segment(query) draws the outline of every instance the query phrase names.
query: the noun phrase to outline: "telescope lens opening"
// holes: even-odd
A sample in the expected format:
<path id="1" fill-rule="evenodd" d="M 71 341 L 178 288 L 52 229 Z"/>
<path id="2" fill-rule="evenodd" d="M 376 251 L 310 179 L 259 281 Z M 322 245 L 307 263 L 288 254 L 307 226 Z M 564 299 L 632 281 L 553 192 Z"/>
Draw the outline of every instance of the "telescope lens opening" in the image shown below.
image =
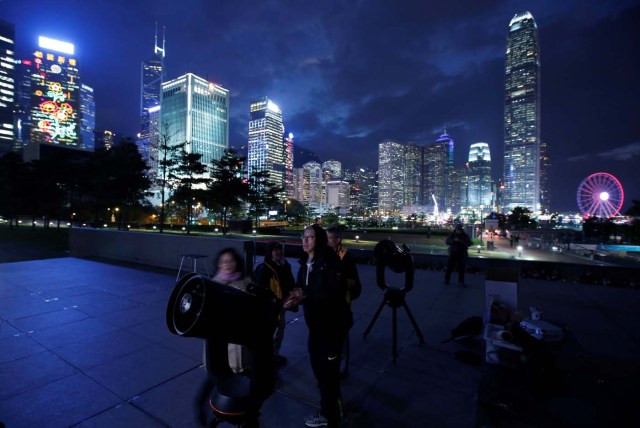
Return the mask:
<path id="1" fill-rule="evenodd" d="M 187 293 L 182 297 L 180 304 L 180 309 L 181 313 L 185 313 L 189 311 L 192 305 L 192 301 L 193 301 L 191 294 Z"/>

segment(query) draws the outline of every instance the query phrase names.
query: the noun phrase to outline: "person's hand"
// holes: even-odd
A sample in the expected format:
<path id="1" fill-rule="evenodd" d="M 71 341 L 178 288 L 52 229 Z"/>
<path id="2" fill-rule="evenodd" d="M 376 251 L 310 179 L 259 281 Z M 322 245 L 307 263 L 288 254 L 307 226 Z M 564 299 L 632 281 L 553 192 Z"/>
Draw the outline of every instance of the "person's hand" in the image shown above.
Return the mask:
<path id="1" fill-rule="evenodd" d="M 286 309 L 288 309 L 298 305 L 302 301 L 303 297 L 303 293 L 301 288 L 296 288 L 291 291 L 289 295 L 285 300 L 282 306 Z"/>

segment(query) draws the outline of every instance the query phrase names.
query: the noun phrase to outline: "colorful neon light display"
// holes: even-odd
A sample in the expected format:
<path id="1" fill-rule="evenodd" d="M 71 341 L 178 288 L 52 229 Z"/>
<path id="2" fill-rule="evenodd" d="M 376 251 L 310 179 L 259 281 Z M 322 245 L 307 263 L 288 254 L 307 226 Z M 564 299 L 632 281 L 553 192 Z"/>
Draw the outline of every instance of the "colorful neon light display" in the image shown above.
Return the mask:
<path id="1" fill-rule="evenodd" d="M 78 82 L 78 71 L 76 67 L 76 60 L 58 53 L 73 54 L 73 51 L 57 50 L 57 52 L 38 51 L 34 52 L 35 73 L 32 74 L 32 103 L 31 114 L 32 118 L 31 137 L 32 142 L 59 144 L 74 147 L 79 146 L 79 119 L 78 115 L 80 94 Z"/>

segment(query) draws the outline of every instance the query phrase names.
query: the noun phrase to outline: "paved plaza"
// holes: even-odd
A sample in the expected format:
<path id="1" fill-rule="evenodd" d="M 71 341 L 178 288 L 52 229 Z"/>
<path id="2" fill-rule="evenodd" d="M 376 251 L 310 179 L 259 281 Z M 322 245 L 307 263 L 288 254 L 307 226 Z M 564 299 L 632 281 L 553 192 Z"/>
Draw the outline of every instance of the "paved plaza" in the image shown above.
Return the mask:
<path id="1" fill-rule="evenodd" d="M 68 257 L 64 258 L 0 264 L 0 419 L 8 428 L 37 427 L 196 427 L 192 399 L 203 376 L 201 339 L 173 336 L 165 325 L 166 304 L 175 282 L 175 271 Z M 483 354 L 481 340 L 466 344 L 442 341 L 450 336 L 451 330 L 467 317 L 484 314 L 484 274 L 468 275 L 466 287 L 443 285 L 443 272 L 417 270 L 414 289 L 407 296 L 407 302 L 427 342 L 421 347 L 413 327 L 402 309 L 398 310 L 398 335 L 399 357 L 394 366 L 391 355 L 391 308 L 385 307 L 366 340 L 361 337 L 382 299 L 382 291 L 375 286 L 375 266 L 358 265 L 363 284 L 363 295 L 353 304 L 355 324 L 351 332 L 351 376 L 343 381 L 342 389 L 348 427 L 423 427 L 538 426 L 538 422 L 507 413 L 496 418 L 478 398 L 479 385 L 487 380 L 485 367 L 465 364 L 454 357 L 459 350 Z M 569 328 L 572 339 L 568 361 L 579 361 L 579 368 L 569 372 L 574 389 L 547 390 L 544 421 L 564 421 L 566 425 L 639 426 L 638 415 L 629 404 L 638 397 L 640 341 L 640 294 L 638 290 L 528 279 L 519 281 L 519 307 L 525 310 L 532 304 L 543 308 L 545 319 L 556 320 Z M 276 390 L 262 407 L 261 426 L 269 428 L 303 427 L 304 417 L 318 410 L 319 398 L 306 349 L 306 328 L 301 313 L 290 313 L 282 352 L 289 363 L 278 371 Z M 387 275 L 389 283 L 403 279 Z"/>

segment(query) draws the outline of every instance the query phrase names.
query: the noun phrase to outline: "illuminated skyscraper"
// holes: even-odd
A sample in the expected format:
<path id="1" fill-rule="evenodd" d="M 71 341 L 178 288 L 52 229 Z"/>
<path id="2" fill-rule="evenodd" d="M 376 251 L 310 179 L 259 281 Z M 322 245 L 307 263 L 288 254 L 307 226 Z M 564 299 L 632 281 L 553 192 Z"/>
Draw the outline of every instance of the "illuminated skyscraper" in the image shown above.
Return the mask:
<path id="1" fill-rule="evenodd" d="M 512 209 L 517 206 L 525 207 L 535 211 L 540 210 L 541 196 L 540 186 L 541 168 L 540 131 L 540 65 L 537 28 L 534 18 L 529 12 L 514 15 L 510 23 L 507 39 L 505 77 L 504 144 L 504 173 L 503 208 Z"/>
<path id="2" fill-rule="evenodd" d="M 166 129 L 170 136 L 171 144 L 176 145 L 186 142 L 187 152 L 203 154 L 200 160 L 204 165 L 209 165 L 213 159 L 219 160 L 229 145 L 229 91 L 223 87 L 192 74 L 192 72 L 174 79 L 163 83 L 160 116 L 162 132 Z"/>
<path id="3" fill-rule="evenodd" d="M 394 211 L 398 212 L 402 210 L 404 195 L 403 180 L 404 182 L 404 146 L 399 143 L 391 141 L 386 141 L 379 143 L 378 164 L 379 181 L 378 188 L 378 205 L 380 212 L 384 215 Z"/>
<path id="4" fill-rule="evenodd" d="M 293 133 L 288 133 L 287 137 L 285 140 L 286 160 L 285 161 L 285 185 L 286 189 L 287 197 L 293 198 L 295 194 L 293 164 L 294 166 L 294 145 L 293 140 L 294 136 Z"/>
<path id="5" fill-rule="evenodd" d="M 40 159 L 40 145 L 44 144 L 73 149 L 81 149 L 80 134 L 80 87 L 77 61 L 74 56 L 75 49 L 73 44 L 40 36 L 39 41 L 39 49 L 34 52 L 33 67 L 31 77 L 30 141 L 24 152 L 25 160 Z"/>
<path id="6" fill-rule="evenodd" d="M 470 146 L 468 161 L 468 168 L 467 172 L 468 176 L 467 187 L 466 191 L 467 207 L 491 207 L 492 203 L 491 168 L 491 158 L 488 144 L 483 142 L 475 143 Z"/>
<path id="7" fill-rule="evenodd" d="M 16 98 L 14 114 L 14 127 L 15 137 L 13 150 L 22 153 L 22 149 L 28 144 L 30 135 L 30 123 L 29 118 L 31 103 L 31 76 L 34 63 L 32 59 L 25 59 L 16 61 L 15 75 L 16 79 Z"/>
<path id="8" fill-rule="evenodd" d="M 342 162 L 335 160 L 329 160 L 322 163 L 323 172 L 327 181 L 336 180 L 342 178 Z"/>
<path id="9" fill-rule="evenodd" d="M 164 56 L 165 58 L 165 39 L 163 34 L 162 48 L 158 47 L 157 26 L 154 41 L 154 53 L 152 57 L 147 60 L 142 62 L 141 73 L 140 117 L 140 129 L 137 141 L 138 148 L 143 158 L 148 164 L 157 163 L 157 159 L 152 163 L 153 157 L 150 153 L 155 150 L 149 145 L 152 138 L 151 134 L 160 132 L 160 130 L 153 126 L 150 116 L 150 109 L 155 109 L 161 105 L 161 98 L 162 84 L 165 79 Z"/>
<path id="10" fill-rule="evenodd" d="M 93 88 L 83 84 L 81 84 L 80 92 L 81 96 L 80 104 L 81 120 L 80 130 L 81 136 L 81 143 L 83 149 L 91 151 L 95 150 L 95 126 L 96 122 L 95 113 L 95 104 Z"/>
<path id="11" fill-rule="evenodd" d="M 302 195 L 302 202 L 310 204 L 315 207 L 319 206 L 323 202 L 322 197 L 322 171 L 321 164 L 315 161 L 311 161 L 304 164 L 302 168 L 303 170 Z"/>
<path id="12" fill-rule="evenodd" d="M 453 160 L 454 140 L 445 132 L 436 140 L 435 144 L 428 145 L 424 147 L 423 168 L 424 173 L 423 186 L 423 204 L 432 205 L 434 196 L 441 212 L 453 208 L 454 202 L 459 204 L 459 201 L 454 201 L 452 197 L 454 192 L 452 180 L 453 168 Z"/>
<path id="13" fill-rule="evenodd" d="M 350 183 L 350 200 L 351 211 L 353 215 L 363 217 L 368 216 L 378 209 L 378 188 L 377 169 L 363 166 L 359 166 L 354 169 L 344 169 L 343 175 L 345 180 Z"/>
<path id="14" fill-rule="evenodd" d="M 269 181 L 282 189 L 286 189 L 287 144 L 284 135 L 284 129 L 282 113 L 278 106 L 266 96 L 251 102 L 250 111 L 247 168 L 249 175 L 266 170 L 269 174 Z"/>
<path id="15" fill-rule="evenodd" d="M 403 206 L 415 205 L 420 203 L 420 192 L 422 172 L 422 148 L 414 144 L 409 144 L 405 146 L 404 167 L 404 185 Z"/>
<path id="16" fill-rule="evenodd" d="M 14 132 L 14 116 L 13 112 L 16 99 L 15 50 L 14 42 L 15 38 L 15 34 L 14 25 L 0 19 L 0 154 L 13 150 Z"/>

